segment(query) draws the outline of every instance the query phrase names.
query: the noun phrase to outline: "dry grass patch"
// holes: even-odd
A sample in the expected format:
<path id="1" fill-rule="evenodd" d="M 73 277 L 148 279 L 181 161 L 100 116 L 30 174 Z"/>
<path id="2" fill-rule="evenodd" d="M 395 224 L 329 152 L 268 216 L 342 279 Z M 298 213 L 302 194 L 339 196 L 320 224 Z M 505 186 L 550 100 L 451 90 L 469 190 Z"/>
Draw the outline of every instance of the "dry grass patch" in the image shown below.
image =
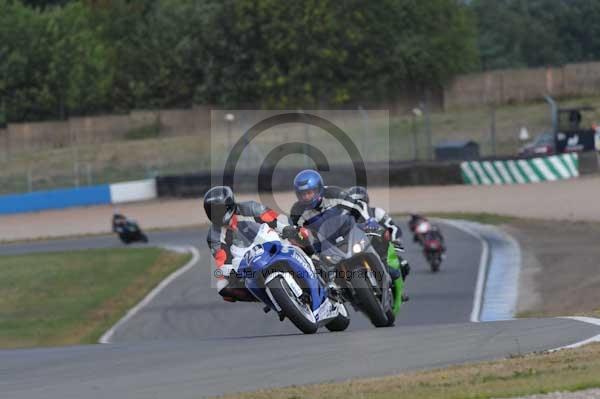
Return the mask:
<path id="1" fill-rule="evenodd" d="M 558 391 L 572 391 L 586 389 L 600 386 L 600 343 L 573 350 L 564 350 L 559 352 L 529 355 L 500 361 L 458 366 L 430 371 L 408 373 L 390 377 L 352 380 L 344 383 L 310 385 L 223 396 L 223 399 L 374 399 L 395 399 L 399 398 L 424 399 L 502 398 Z"/>

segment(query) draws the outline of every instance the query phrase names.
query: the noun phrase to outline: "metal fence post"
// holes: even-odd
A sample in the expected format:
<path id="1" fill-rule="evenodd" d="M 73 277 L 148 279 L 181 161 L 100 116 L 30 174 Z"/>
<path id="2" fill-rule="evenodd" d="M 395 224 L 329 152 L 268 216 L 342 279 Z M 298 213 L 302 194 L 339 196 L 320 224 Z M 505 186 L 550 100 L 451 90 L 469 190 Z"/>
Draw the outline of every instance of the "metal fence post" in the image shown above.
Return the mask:
<path id="1" fill-rule="evenodd" d="M 73 131 L 70 120 L 67 120 L 69 133 L 71 141 L 72 152 L 73 164 L 73 170 L 74 186 L 79 188 L 79 162 L 78 158 L 79 156 L 78 152 L 77 139 L 77 134 Z"/>
<path id="2" fill-rule="evenodd" d="M 433 145 L 432 140 L 431 115 L 430 104 L 430 93 L 428 89 L 426 89 L 425 94 L 425 100 L 424 105 L 425 117 L 425 126 L 427 138 L 427 154 L 426 159 L 429 160 L 433 159 L 433 154 L 432 149 Z"/>
<path id="3" fill-rule="evenodd" d="M 359 104 L 358 109 L 362 117 L 363 123 L 364 133 L 363 137 L 361 141 L 361 150 L 363 158 L 366 156 L 366 151 L 367 145 L 366 141 L 369 137 L 373 137 L 373 136 L 369 134 L 369 119 L 368 114 L 361 105 L 360 106 Z"/>
<path id="4" fill-rule="evenodd" d="M 492 154 L 495 158 L 497 156 L 496 141 L 496 111 L 494 106 L 492 103 L 490 110 L 490 119 L 491 117 L 490 126 L 490 135 Z"/>
<path id="5" fill-rule="evenodd" d="M 28 192 L 32 192 L 33 190 L 33 186 L 32 169 L 30 165 L 27 171 L 27 182 Z"/>
<path id="6" fill-rule="evenodd" d="M 419 158 L 418 141 L 418 119 L 422 114 L 421 109 L 419 108 L 414 108 L 412 111 L 412 125 L 413 147 L 413 158 L 416 162 Z"/>
<path id="7" fill-rule="evenodd" d="M 93 185 L 92 184 L 92 165 L 88 162 L 86 165 L 87 184 L 89 186 Z"/>

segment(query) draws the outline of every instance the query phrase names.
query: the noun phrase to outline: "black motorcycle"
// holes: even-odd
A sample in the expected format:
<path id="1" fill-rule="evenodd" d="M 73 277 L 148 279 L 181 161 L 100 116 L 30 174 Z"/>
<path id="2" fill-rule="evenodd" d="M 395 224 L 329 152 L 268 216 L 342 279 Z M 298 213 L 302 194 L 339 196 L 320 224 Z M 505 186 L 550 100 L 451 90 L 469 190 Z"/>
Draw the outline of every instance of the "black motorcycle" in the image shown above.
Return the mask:
<path id="1" fill-rule="evenodd" d="M 142 242 L 147 243 L 148 239 L 147 235 L 143 232 L 137 223 L 133 221 L 127 221 L 119 225 L 115 226 L 115 231 L 118 235 L 121 241 L 125 244 L 129 244 L 135 242 Z"/>

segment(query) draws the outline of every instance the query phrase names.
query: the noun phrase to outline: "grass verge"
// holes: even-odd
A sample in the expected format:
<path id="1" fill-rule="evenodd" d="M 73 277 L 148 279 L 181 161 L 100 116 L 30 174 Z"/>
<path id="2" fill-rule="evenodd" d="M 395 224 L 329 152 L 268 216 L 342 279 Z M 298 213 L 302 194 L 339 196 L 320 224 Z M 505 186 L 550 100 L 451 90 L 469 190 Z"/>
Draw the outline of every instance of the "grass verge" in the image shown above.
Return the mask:
<path id="1" fill-rule="evenodd" d="M 124 248 L 120 249 L 103 249 L 0 257 L 0 347 L 7 348 L 65 345 L 95 343 L 103 333 L 115 323 L 165 277 L 188 261 L 191 256 L 156 248 Z"/>
<path id="2" fill-rule="evenodd" d="M 395 399 L 399 398 L 430 399 L 497 398 L 521 396 L 561 391 L 575 391 L 591 388 L 600 387 L 600 344 L 593 344 L 581 348 L 550 353 L 528 355 L 499 361 L 457 366 L 436 370 L 403 374 L 389 377 L 354 380 L 342 383 L 299 386 L 223 396 L 222 399 L 368 399 Z"/>

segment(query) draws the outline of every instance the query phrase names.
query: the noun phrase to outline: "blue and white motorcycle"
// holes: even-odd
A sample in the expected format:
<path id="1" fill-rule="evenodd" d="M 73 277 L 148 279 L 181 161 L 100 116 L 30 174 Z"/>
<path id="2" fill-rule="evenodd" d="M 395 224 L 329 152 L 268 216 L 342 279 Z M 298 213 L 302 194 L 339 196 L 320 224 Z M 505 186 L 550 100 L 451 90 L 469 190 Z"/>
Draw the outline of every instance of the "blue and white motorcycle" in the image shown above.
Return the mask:
<path id="1" fill-rule="evenodd" d="M 312 261 L 300 248 L 292 245 L 281 237 L 266 224 L 262 224 L 250 246 L 245 248 L 232 246 L 233 266 L 237 268 L 237 276 L 243 278 L 246 288 L 259 300 L 265 304 L 265 311 L 274 310 L 282 321 L 287 318 L 306 335 L 314 333 L 323 325 L 330 331 L 343 331 L 348 327 L 350 320 L 347 310 L 341 298 L 330 294 L 323 280 L 318 274 Z"/>

